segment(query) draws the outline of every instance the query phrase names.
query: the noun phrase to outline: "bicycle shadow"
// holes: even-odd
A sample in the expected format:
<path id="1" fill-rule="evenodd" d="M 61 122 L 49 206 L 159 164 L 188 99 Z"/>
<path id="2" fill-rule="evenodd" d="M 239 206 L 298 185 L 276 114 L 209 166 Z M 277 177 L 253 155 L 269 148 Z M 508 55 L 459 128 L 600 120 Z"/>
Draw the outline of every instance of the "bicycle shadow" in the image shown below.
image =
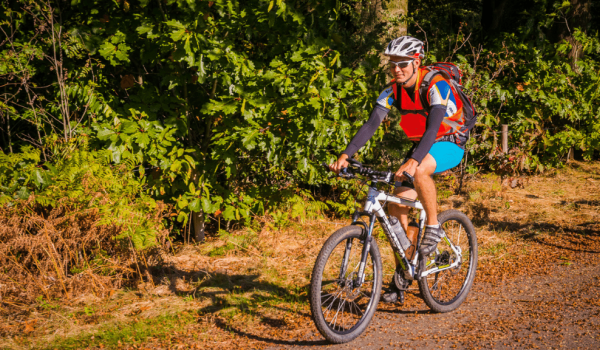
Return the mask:
<path id="1" fill-rule="evenodd" d="M 320 340 L 298 340 L 294 341 L 275 339 L 257 335 L 243 331 L 226 323 L 220 319 L 216 319 L 216 326 L 226 331 L 231 332 L 235 334 L 240 337 L 244 337 L 252 340 L 266 342 L 275 345 L 305 346 L 331 345 L 333 344 L 324 339 Z"/>
<path id="2" fill-rule="evenodd" d="M 405 303 L 401 305 L 395 304 L 386 304 L 381 301 L 381 299 L 377 309 L 376 314 L 381 312 L 384 313 L 398 315 L 416 315 L 433 314 L 433 312 L 424 304 L 422 294 L 417 290 L 408 290 L 405 295 L 406 299 Z"/>
<path id="3" fill-rule="evenodd" d="M 251 340 L 264 342 L 275 345 L 324 345 L 329 343 L 323 340 L 311 323 L 306 325 L 305 336 L 319 335 L 319 340 L 285 340 L 269 336 L 268 333 L 277 333 L 294 332 L 298 326 L 288 321 L 285 315 L 293 314 L 303 319 L 309 320 L 311 316 L 309 311 L 304 310 L 292 309 L 286 306 L 292 304 L 307 304 L 309 285 L 302 286 L 295 289 L 289 289 L 261 279 L 261 274 L 228 274 L 224 272 L 192 271 L 185 271 L 172 266 L 167 266 L 159 273 L 152 275 L 156 283 L 164 282 L 165 278 L 172 280 L 186 280 L 194 287 L 184 290 L 175 283 L 170 283 L 169 288 L 172 293 L 181 297 L 209 301 L 207 304 L 196 309 L 197 314 L 201 317 L 211 315 L 217 327 L 223 330 Z M 251 314 L 253 318 L 261 320 L 255 325 L 256 333 L 245 331 L 246 325 L 236 325 L 231 316 L 240 314 Z"/>
<path id="4" fill-rule="evenodd" d="M 379 309 L 378 308 L 377 313 L 384 313 L 398 315 L 417 315 L 432 314 L 435 312 L 433 312 L 429 309 L 424 309 L 420 308 L 416 309 L 413 308 L 401 309 L 402 306 L 397 306 L 401 308 L 395 309 Z"/>

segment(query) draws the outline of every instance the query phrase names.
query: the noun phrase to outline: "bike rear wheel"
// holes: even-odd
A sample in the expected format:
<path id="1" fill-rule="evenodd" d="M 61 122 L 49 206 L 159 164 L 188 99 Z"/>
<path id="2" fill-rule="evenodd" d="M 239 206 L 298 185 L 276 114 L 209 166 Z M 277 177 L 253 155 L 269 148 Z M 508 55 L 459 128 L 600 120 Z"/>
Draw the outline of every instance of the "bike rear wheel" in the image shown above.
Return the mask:
<path id="1" fill-rule="evenodd" d="M 382 279 L 382 266 L 380 254 L 376 241 L 372 239 L 365 266 L 365 277 L 362 286 L 358 284 L 358 274 L 361 263 L 361 254 L 365 243 L 361 227 L 355 226 L 348 226 L 335 231 L 326 242 L 320 252 L 312 272 L 310 305 L 313 319 L 317 328 L 326 339 L 334 343 L 343 343 L 351 341 L 357 337 L 365 330 L 373 316 L 380 298 Z"/>
<path id="2" fill-rule="evenodd" d="M 442 269 L 455 262 L 460 261 L 456 267 L 433 273 L 419 279 L 419 287 L 425 303 L 434 311 L 440 313 L 453 311 L 464 302 L 472 286 L 477 266 L 478 251 L 475 230 L 471 221 L 465 214 L 457 210 L 448 210 L 438 214 L 438 220 L 447 235 L 438 244 L 436 250 L 427 256 L 419 256 L 419 274 L 437 269 Z M 450 242 L 461 250 L 459 254 L 451 248 Z"/>

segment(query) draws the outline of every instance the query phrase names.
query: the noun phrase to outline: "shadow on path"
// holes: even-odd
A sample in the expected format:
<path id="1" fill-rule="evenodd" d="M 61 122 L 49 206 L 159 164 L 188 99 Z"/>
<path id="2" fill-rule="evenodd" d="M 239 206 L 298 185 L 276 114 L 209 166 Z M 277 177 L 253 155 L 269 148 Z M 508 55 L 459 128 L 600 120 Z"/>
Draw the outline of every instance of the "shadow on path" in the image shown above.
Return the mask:
<path id="1" fill-rule="evenodd" d="M 327 345 L 332 344 L 325 340 L 306 341 L 289 341 L 274 339 L 266 337 L 254 335 L 240 330 L 227 324 L 221 320 L 217 320 L 216 325 L 220 328 L 229 332 L 232 332 L 239 336 L 245 337 L 253 340 L 267 342 L 276 345 L 299 345 L 308 346 Z"/>

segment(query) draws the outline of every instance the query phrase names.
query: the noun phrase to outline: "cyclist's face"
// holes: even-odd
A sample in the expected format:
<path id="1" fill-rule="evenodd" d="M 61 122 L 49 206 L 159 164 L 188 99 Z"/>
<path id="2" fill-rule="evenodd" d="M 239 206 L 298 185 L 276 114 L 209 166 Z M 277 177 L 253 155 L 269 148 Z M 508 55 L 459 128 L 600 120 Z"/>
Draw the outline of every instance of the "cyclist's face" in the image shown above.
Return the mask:
<path id="1" fill-rule="evenodd" d="M 390 56 L 388 61 L 395 62 L 405 62 L 409 63 L 405 65 L 403 64 L 389 64 L 391 72 L 395 79 L 399 82 L 403 82 L 410 78 L 413 74 L 413 70 L 420 65 L 420 59 L 415 59 L 404 57 L 394 56 Z"/>

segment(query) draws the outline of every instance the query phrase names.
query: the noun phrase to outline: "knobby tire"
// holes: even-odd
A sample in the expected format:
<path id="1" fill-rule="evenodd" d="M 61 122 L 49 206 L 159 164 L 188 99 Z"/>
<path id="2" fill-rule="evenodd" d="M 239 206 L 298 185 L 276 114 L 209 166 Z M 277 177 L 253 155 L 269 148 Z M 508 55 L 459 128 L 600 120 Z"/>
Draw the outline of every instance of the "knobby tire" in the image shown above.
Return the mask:
<path id="1" fill-rule="evenodd" d="M 312 272 L 310 296 L 310 303 L 313 320 L 317 328 L 326 339 L 333 343 L 347 343 L 362 334 L 370 322 L 375 312 L 380 298 L 382 281 L 382 266 L 380 253 L 376 241 L 372 238 L 365 271 L 365 284 L 358 288 L 352 283 L 359 265 L 364 241 L 360 243 L 363 236 L 363 229 L 358 226 L 346 226 L 333 233 L 325 243 L 319 254 Z M 353 243 L 346 268 L 343 268 L 343 255 L 346 250 L 348 239 Z M 339 279 L 340 271 L 344 271 L 343 278 Z"/>

